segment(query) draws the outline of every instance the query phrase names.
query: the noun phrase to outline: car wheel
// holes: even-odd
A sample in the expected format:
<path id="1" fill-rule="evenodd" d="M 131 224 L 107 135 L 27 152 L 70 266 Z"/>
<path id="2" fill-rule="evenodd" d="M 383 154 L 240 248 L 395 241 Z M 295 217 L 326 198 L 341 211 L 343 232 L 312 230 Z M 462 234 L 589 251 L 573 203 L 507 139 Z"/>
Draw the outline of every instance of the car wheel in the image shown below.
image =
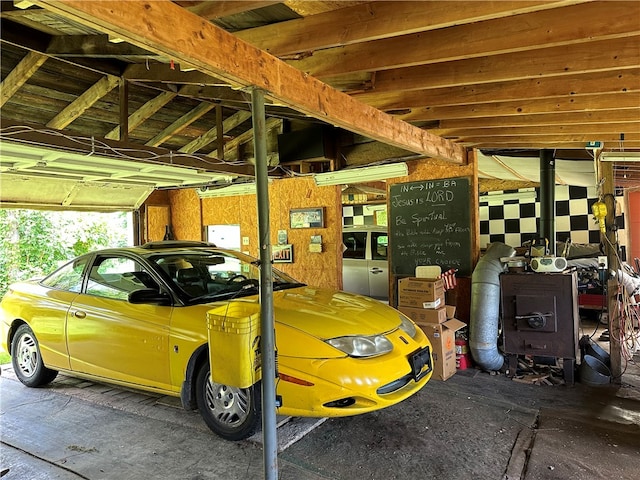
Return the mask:
<path id="1" fill-rule="evenodd" d="M 49 369 L 43 365 L 38 342 L 29 325 L 23 324 L 17 330 L 11 345 L 11 352 L 12 364 L 17 377 L 25 385 L 31 387 L 36 387 L 48 384 L 55 379 L 58 373 L 57 371 Z"/>
<path id="2" fill-rule="evenodd" d="M 259 383 L 247 388 L 240 388 L 221 384 L 213 382 L 210 377 L 210 369 L 207 363 L 200 370 L 197 376 L 196 391 L 196 397 L 199 411 L 205 422 L 212 431 L 225 439 L 235 441 L 244 439 L 254 434 L 261 420 L 261 392 Z"/>

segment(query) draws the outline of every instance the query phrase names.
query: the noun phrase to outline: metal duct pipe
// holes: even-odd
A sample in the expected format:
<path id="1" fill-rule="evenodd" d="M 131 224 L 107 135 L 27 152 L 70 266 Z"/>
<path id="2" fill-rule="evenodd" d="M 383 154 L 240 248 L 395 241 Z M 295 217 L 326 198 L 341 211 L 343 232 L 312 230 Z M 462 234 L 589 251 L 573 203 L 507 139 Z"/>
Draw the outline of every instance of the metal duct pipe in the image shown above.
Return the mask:
<path id="1" fill-rule="evenodd" d="M 487 370 L 500 370 L 504 363 L 504 357 L 497 349 L 498 340 L 500 304 L 500 288 L 499 275 L 503 272 L 505 267 L 499 258 L 506 257 L 513 257 L 516 249 L 503 243 L 496 242 L 489 245 L 485 254 L 481 257 L 472 274 L 469 334 L 469 346 L 473 358 L 481 367 Z"/>

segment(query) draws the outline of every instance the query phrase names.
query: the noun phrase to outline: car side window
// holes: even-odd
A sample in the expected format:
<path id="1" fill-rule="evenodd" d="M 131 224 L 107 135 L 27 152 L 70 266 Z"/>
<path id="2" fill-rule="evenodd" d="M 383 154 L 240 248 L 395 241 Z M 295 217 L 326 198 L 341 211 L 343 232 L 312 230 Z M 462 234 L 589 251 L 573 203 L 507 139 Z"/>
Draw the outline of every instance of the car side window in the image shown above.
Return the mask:
<path id="1" fill-rule="evenodd" d="M 343 258 L 361 259 L 365 259 L 366 251 L 366 246 L 367 232 L 343 232 L 343 243 L 346 248 L 343 253 Z"/>
<path id="2" fill-rule="evenodd" d="M 73 292 L 80 292 L 82 285 L 82 276 L 87 260 L 85 259 L 78 259 L 67 264 L 44 279 L 41 283 L 46 286 L 51 288 Z"/>
<path id="3" fill-rule="evenodd" d="M 86 292 L 87 294 L 116 299 L 126 300 L 131 292 L 138 290 L 150 288 L 159 290 L 159 286 L 145 268 L 134 260 L 126 257 L 99 257 L 90 269 Z"/>
<path id="4" fill-rule="evenodd" d="M 371 244 L 372 258 L 374 260 L 387 260 L 388 240 L 388 236 L 386 233 L 382 233 L 372 232 L 371 238 L 372 246 Z"/>

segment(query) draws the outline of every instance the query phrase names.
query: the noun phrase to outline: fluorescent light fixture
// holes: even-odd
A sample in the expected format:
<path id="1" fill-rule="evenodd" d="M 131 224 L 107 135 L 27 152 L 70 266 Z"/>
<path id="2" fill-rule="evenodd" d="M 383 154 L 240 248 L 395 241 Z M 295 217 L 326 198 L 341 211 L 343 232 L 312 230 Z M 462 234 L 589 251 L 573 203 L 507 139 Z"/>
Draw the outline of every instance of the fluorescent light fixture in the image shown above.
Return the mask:
<path id="1" fill-rule="evenodd" d="M 612 152 L 602 152 L 599 158 L 601 161 L 616 162 L 640 162 L 640 152 L 631 152 L 619 151 L 615 152 L 611 151 Z"/>
<path id="2" fill-rule="evenodd" d="M 405 176 L 408 174 L 407 163 L 401 162 L 361 168 L 346 169 L 333 172 L 322 173 L 314 175 L 314 179 L 317 186 L 324 186 L 350 184 L 374 181 L 383 180 L 390 178 Z"/>
<path id="3" fill-rule="evenodd" d="M 536 190 L 524 190 L 519 192 L 503 193 L 496 194 L 488 193 L 487 195 L 483 195 L 479 197 L 479 203 L 487 203 L 490 205 L 498 205 L 510 200 L 514 200 L 535 201 L 537 197 Z"/>
<path id="4" fill-rule="evenodd" d="M 211 198 L 256 194 L 256 183 L 241 183 L 223 187 L 202 187 L 197 189 L 197 193 L 200 198 Z"/>

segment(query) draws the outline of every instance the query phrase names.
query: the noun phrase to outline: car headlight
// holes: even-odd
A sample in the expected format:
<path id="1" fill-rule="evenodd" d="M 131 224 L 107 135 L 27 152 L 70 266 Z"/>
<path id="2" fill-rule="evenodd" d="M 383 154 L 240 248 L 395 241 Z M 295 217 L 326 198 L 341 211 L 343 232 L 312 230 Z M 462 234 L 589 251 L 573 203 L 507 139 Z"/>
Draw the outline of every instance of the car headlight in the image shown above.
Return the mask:
<path id="1" fill-rule="evenodd" d="M 410 320 L 405 316 L 402 314 L 399 315 L 401 322 L 399 328 L 403 330 L 406 334 L 413 338 L 414 338 L 417 332 L 416 325 Z"/>
<path id="2" fill-rule="evenodd" d="M 326 340 L 326 342 L 336 348 L 350 356 L 355 357 L 370 357 L 382 355 L 392 351 L 393 347 L 391 342 L 384 335 L 377 335 L 373 336 L 348 336 L 335 338 Z"/>

